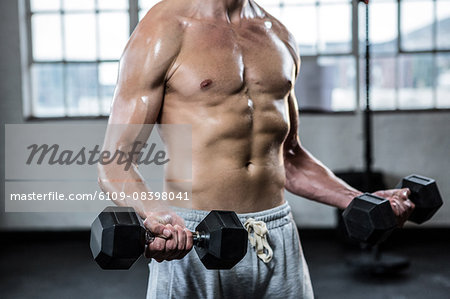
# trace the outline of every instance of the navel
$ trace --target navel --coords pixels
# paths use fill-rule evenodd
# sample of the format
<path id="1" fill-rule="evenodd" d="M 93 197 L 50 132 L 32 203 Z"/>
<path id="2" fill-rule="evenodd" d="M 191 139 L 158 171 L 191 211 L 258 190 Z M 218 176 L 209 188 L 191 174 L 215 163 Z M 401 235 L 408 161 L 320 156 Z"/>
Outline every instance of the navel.
<path id="1" fill-rule="evenodd" d="M 211 85 L 212 84 L 212 80 L 211 79 L 207 79 L 203 81 L 202 81 L 200 85 L 201 90 L 202 89 L 205 89 Z"/>

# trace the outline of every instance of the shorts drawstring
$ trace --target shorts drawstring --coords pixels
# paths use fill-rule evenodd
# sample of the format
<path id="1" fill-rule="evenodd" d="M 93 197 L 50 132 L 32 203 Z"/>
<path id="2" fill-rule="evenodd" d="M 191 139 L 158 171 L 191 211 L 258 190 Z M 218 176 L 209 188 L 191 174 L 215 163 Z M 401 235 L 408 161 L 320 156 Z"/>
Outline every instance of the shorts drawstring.
<path id="1" fill-rule="evenodd" d="M 257 221 L 253 218 L 248 218 L 244 224 L 244 226 L 248 232 L 248 238 L 251 244 L 255 249 L 258 256 L 264 263 L 268 263 L 272 259 L 273 251 L 268 242 L 267 239 L 268 230 L 265 221 Z M 264 249 L 266 249 L 266 254 L 264 250 Z"/>

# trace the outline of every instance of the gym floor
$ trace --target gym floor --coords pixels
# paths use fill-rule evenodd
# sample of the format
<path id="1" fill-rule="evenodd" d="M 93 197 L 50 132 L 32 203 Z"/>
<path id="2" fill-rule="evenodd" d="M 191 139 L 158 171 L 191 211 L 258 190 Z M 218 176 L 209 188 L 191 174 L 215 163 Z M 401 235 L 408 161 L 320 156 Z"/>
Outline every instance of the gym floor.
<path id="1" fill-rule="evenodd" d="M 148 275 L 145 258 L 141 258 L 130 271 L 102 271 L 91 259 L 89 247 L 89 232 L 70 232 L 64 233 L 1 233 L 0 262 L 1 275 L 0 286 L 1 298 L 145 298 L 146 282 Z M 300 233 L 306 258 L 308 262 L 316 298 L 397 298 L 450 298 L 450 229 L 438 229 L 426 230 L 406 229 L 394 233 L 384 248 L 385 252 L 400 254 L 411 259 L 411 266 L 402 273 L 396 274 L 372 276 L 355 272 L 345 263 L 345 258 L 353 256 L 357 253 L 355 248 L 344 246 L 333 230 L 302 230 Z"/>

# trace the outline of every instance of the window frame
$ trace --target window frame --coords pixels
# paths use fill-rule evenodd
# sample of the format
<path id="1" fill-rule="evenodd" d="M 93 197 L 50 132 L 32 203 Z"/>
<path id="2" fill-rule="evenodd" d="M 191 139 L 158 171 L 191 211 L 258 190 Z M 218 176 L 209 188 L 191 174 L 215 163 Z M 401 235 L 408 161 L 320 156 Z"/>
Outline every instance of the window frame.
<path id="1" fill-rule="evenodd" d="M 33 58 L 33 49 L 32 16 L 36 14 L 42 14 L 51 13 L 63 17 L 66 13 L 63 7 L 63 0 L 59 0 L 61 6 L 59 10 L 33 12 L 31 8 L 31 0 L 19 0 L 19 11 L 21 12 L 20 25 L 22 53 L 21 57 L 22 63 L 22 74 L 23 82 L 22 86 L 23 100 L 23 115 L 25 120 L 44 120 L 48 119 L 53 120 L 100 119 L 108 118 L 108 115 L 102 113 L 100 108 L 98 115 L 87 115 L 73 116 L 69 115 L 69 110 L 67 98 L 66 66 L 71 64 L 76 65 L 95 65 L 97 77 L 98 79 L 99 67 L 100 63 L 118 63 L 120 59 L 101 59 L 97 56 L 94 60 L 68 60 L 63 56 L 61 60 L 38 60 Z M 64 94 L 64 115 L 43 117 L 33 115 L 32 82 L 32 67 L 37 64 L 57 64 L 63 66 L 64 80 L 64 84 L 63 88 Z M 128 9 L 119 11 L 126 11 L 128 15 L 129 27 L 129 35 L 132 33 L 139 21 L 139 13 L 140 11 L 139 0 L 128 0 Z M 103 12 L 116 12 L 120 10 L 108 9 L 102 10 L 97 8 L 98 0 L 94 0 L 96 9 L 88 12 L 95 14 L 96 24 L 98 24 L 99 14 Z M 100 96 L 101 90 L 97 87 L 97 104 L 101 106 Z M 95 27 L 97 31 L 95 35 L 97 46 L 99 43 L 98 26 Z M 61 31 L 61 41 L 64 45 L 64 30 Z M 76 11 L 70 13 L 86 13 L 83 11 Z M 61 19 L 61 26 L 63 26 L 63 19 Z"/>
<path id="2" fill-rule="evenodd" d="M 396 6 L 397 19 L 396 36 L 397 34 L 396 49 L 392 52 L 387 52 L 371 53 L 371 58 L 394 58 L 395 64 L 395 76 L 396 80 L 395 85 L 395 109 L 371 109 L 375 113 L 392 113 L 431 112 L 446 112 L 450 111 L 450 108 L 441 108 L 437 107 L 437 95 L 438 91 L 436 79 L 432 81 L 432 107 L 426 108 L 400 108 L 399 106 L 400 99 L 399 94 L 401 89 L 399 85 L 400 63 L 401 56 L 415 55 L 419 54 L 430 54 L 432 58 L 433 70 L 433 76 L 436 77 L 437 70 L 437 66 L 436 62 L 438 54 L 450 54 L 450 48 L 446 49 L 441 49 L 437 47 L 437 0 L 421 0 L 425 2 L 432 2 L 433 6 L 432 37 L 432 48 L 425 50 L 408 50 L 403 48 L 402 43 L 402 10 L 401 6 L 402 2 L 420 2 L 416 0 L 395 0 Z M 358 52 L 359 56 L 358 59 L 359 63 L 364 60 L 365 54 L 359 51 Z M 360 110 L 366 110 L 359 102 L 358 106 Z M 366 91 L 359 89 L 358 94 L 361 98 L 361 94 Z M 364 44 L 359 38 L 359 33 L 358 35 L 359 45 Z M 360 77 L 360 82 L 364 81 L 364 77 Z M 361 87 L 365 87 L 363 83 Z M 390 1 L 382 1 L 385 2 L 392 2 Z"/>
<path id="3" fill-rule="evenodd" d="M 303 54 L 301 49 L 299 49 L 301 59 L 310 60 L 317 60 L 321 58 L 332 57 L 345 57 L 352 58 L 354 62 L 355 72 L 354 85 L 355 89 L 354 104 L 354 108 L 350 110 L 323 110 L 319 108 L 302 108 L 298 102 L 299 110 L 302 114 L 318 115 L 323 114 L 352 115 L 358 113 L 360 105 L 360 93 L 358 92 L 360 89 L 360 63 L 358 57 L 359 48 L 358 39 L 354 39 L 359 35 L 358 26 L 358 18 L 359 0 L 342 0 L 334 2 L 321 2 L 321 0 L 316 0 L 306 3 L 302 3 L 299 1 L 299 3 L 286 3 L 282 0 L 278 0 L 278 4 L 262 5 L 267 10 L 270 8 L 277 7 L 281 10 L 287 7 L 296 7 L 313 6 L 317 9 L 322 6 L 330 6 L 342 4 L 349 5 L 351 21 L 350 24 L 350 50 L 347 52 L 322 52 L 317 44 L 315 46 L 316 54 Z M 320 27 L 319 29 L 320 20 L 318 16 L 317 21 L 317 34 L 319 35 Z M 318 37 L 317 43 L 320 42 L 320 37 Z M 299 41 L 296 41 L 298 46 L 300 46 Z M 283 19 L 279 20 L 284 24 Z"/>

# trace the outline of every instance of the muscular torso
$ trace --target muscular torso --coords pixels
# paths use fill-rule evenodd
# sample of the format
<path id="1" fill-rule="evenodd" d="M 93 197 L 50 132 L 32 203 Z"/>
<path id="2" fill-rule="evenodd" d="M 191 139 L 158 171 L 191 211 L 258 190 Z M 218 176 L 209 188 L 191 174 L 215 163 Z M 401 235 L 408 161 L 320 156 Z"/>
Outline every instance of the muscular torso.
<path id="1" fill-rule="evenodd" d="M 242 19 L 239 25 L 225 22 L 182 17 L 185 27 L 181 50 L 169 71 L 166 86 L 163 103 L 158 120 L 161 124 L 190 124 L 192 128 L 192 185 L 188 184 L 170 183 L 177 181 L 177 165 L 173 164 L 166 174 L 168 191 L 183 191 L 179 189 L 192 187 L 192 199 L 188 202 L 175 202 L 191 208 L 208 210 L 215 209 L 226 209 L 241 212 L 249 212 L 272 208 L 283 203 L 285 176 L 282 147 L 290 127 L 287 99 L 295 79 L 295 62 L 288 46 L 280 38 L 272 28 L 275 24 L 268 18 Z"/>

